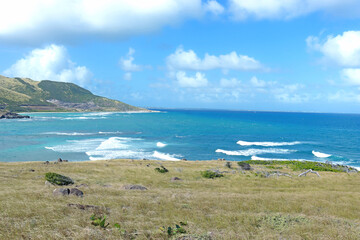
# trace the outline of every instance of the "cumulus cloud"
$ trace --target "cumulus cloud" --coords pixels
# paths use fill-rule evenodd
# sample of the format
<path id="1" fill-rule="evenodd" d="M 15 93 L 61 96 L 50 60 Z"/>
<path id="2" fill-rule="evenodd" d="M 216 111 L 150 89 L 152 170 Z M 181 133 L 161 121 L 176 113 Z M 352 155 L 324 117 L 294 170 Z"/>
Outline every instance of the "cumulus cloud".
<path id="1" fill-rule="evenodd" d="M 25 77 L 37 80 L 51 80 L 65 82 L 72 82 L 83 86 L 91 80 L 93 75 L 90 70 L 83 66 L 79 66 L 75 63 L 71 61 L 66 48 L 63 46 L 53 44 L 44 48 L 32 50 L 29 54 L 15 63 L 8 69 L 2 72 L 4 75 L 12 77 Z"/>
<path id="2" fill-rule="evenodd" d="M 219 15 L 223 13 L 225 9 L 224 8 L 223 6 L 216 1 L 215 0 L 211 0 L 204 4 L 204 10 L 212 13 L 215 15 Z"/>
<path id="3" fill-rule="evenodd" d="M 359 9 L 360 5 L 359 1 L 355 0 L 259 0 L 255 1 L 243 0 L 230 0 L 230 12 L 232 12 L 233 18 L 237 20 L 243 20 L 248 18 L 261 19 L 289 19 L 317 12 L 321 12 L 346 16 L 360 17 L 360 13 Z"/>
<path id="4" fill-rule="evenodd" d="M 341 66 L 347 66 L 349 67 L 360 66 L 360 31 L 347 31 L 342 34 L 335 36 L 327 36 L 326 40 L 321 41 L 318 37 L 309 36 L 306 41 L 309 48 L 322 53 L 325 61 L 335 63 Z"/>
<path id="5" fill-rule="evenodd" d="M 0 2 L 0 40 L 38 43 L 49 42 L 57 42 L 61 40 L 72 39 L 79 37 L 95 36 L 124 38 L 156 31 L 165 26 L 177 24 L 183 20 L 200 17 L 204 11 L 204 5 L 201 0 L 155 0 L 151 1 L 145 0 L 108 0 L 104 1 L 92 0 L 54 0 L 50 1 L 42 0 L 34 0 L 30 1 L 18 0 Z M 213 3 L 208 3 L 213 12 L 219 12 L 220 7 Z"/>
<path id="6" fill-rule="evenodd" d="M 195 76 L 191 77 L 190 76 L 188 77 L 185 72 L 181 71 L 180 71 L 176 73 L 176 79 L 178 83 L 181 87 L 189 87 L 191 88 L 204 87 L 208 85 L 208 81 L 204 74 L 200 73 L 201 72 L 196 72 Z"/>
<path id="7" fill-rule="evenodd" d="M 239 55 L 234 51 L 228 54 L 222 55 L 217 56 L 206 53 L 203 59 L 199 58 L 196 53 L 192 50 L 185 51 L 181 46 L 174 53 L 168 56 L 166 60 L 168 68 L 171 70 L 191 70 L 200 71 L 216 69 L 233 70 L 259 70 L 264 68 L 260 62 L 248 56 L 244 55 Z"/>
<path id="8" fill-rule="evenodd" d="M 225 88 L 233 88 L 240 87 L 241 85 L 241 81 L 235 78 L 228 79 L 222 78 L 220 81 L 220 87 Z"/>
<path id="9" fill-rule="evenodd" d="M 126 58 L 124 58 L 122 57 L 119 62 L 120 66 L 122 69 L 122 70 L 130 72 L 133 71 L 138 71 L 142 70 L 142 66 L 138 65 L 133 63 L 134 59 L 133 54 L 134 56 L 135 50 L 133 48 L 129 48 L 128 54 L 127 54 Z"/>
<path id="10" fill-rule="evenodd" d="M 346 68 L 341 71 L 341 75 L 345 82 L 349 84 L 350 85 L 360 86 L 360 69 L 358 68 Z"/>

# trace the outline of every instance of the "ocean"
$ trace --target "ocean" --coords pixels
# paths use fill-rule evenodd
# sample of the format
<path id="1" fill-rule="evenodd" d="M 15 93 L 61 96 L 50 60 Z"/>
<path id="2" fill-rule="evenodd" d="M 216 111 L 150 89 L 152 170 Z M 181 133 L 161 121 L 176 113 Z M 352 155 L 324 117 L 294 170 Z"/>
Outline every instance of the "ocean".
<path id="1" fill-rule="evenodd" d="M 240 111 L 201 110 L 166 110 L 162 109 L 161 112 L 147 113 L 30 113 L 31 119 L 0 120 L 0 162 L 30 161 L 51 161 L 60 158 L 75 161 L 97 160 L 123 158 L 138 159 L 177 160 L 184 158 L 188 160 L 209 160 L 223 158 L 227 160 L 236 161 L 254 159 L 259 160 L 278 159 L 283 160 L 287 159 L 308 160 L 323 162 L 329 161 L 356 167 L 360 167 L 360 115 L 354 114 L 297 113 Z"/>

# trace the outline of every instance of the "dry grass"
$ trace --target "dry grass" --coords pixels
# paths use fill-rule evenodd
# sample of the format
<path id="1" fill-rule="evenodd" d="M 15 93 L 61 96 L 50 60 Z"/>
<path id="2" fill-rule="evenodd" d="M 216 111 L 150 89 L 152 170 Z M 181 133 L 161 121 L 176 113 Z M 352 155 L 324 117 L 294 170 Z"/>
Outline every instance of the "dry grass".
<path id="1" fill-rule="evenodd" d="M 197 236 L 209 236 L 213 239 L 360 239 L 360 174 L 320 172 L 321 178 L 315 176 L 266 178 L 257 177 L 253 172 L 243 172 L 236 169 L 231 170 L 223 168 L 224 162 L 214 161 L 179 162 L 161 162 L 171 172 L 163 174 L 153 170 L 160 165 L 155 161 L 112 160 L 104 161 L 64 163 L 47 165 L 39 162 L 29 163 L 0 163 L 0 239 L 128 239 L 132 236 L 138 239 L 168 239 L 167 235 L 158 229 L 162 226 L 174 226 L 181 221 L 187 221 L 185 228 L 190 235 Z M 56 172 L 73 178 L 76 184 L 86 183 L 89 187 L 80 188 L 85 194 L 84 198 L 70 197 L 53 197 L 52 192 L 56 187 L 43 185 L 45 172 Z M 107 214 L 110 225 L 105 231 L 91 224 L 90 217 L 93 211 L 68 208 L 67 203 L 76 203 L 102 206 L 110 209 Z M 215 179 L 202 178 L 200 172 L 213 167 L 227 172 L 223 178 Z M 135 191 L 122 189 L 123 184 L 140 184 L 147 187 L 149 191 Z M 123 235 L 112 225 L 118 222 L 129 235 Z M 171 182 L 170 177 L 180 177 L 183 181 Z M 272 171 L 262 166 L 256 166 L 256 170 Z M 293 174 L 297 173 L 287 169 L 280 169 Z"/>

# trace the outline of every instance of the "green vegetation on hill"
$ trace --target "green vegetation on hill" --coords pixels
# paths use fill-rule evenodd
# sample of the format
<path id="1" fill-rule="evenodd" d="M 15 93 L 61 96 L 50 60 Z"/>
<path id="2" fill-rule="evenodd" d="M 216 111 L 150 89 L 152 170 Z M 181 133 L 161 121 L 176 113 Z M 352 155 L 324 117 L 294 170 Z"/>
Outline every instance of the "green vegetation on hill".
<path id="1" fill-rule="evenodd" d="M 89 91 L 72 83 L 58 82 L 46 80 L 40 82 L 25 78 L 8 78 L 0 75 L 0 110 L 9 111 L 91 111 L 144 111 L 145 109 L 140 108 L 129 105 L 122 102 L 94 95 Z"/>

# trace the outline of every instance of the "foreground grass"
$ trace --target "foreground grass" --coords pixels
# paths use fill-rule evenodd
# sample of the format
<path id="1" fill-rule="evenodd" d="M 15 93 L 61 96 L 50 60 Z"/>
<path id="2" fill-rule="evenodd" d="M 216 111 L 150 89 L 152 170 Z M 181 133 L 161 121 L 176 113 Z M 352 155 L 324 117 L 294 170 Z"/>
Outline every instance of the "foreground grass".
<path id="1" fill-rule="evenodd" d="M 293 177 L 279 177 L 263 178 L 258 176 L 257 171 L 274 171 L 263 165 L 252 165 L 254 171 L 240 171 L 234 163 L 234 169 L 225 168 L 222 161 L 170 162 L 160 162 L 170 171 L 164 174 L 153 170 L 161 165 L 156 161 L 113 160 L 109 161 L 81 162 L 50 164 L 36 163 L 0 163 L 0 239 L 169 239 L 168 235 L 158 228 L 172 226 L 187 221 L 186 232 L 192 236 L 184 239 L 195 239 L 195 235 L 203 239 L 360 239 L 360 173 L 320 172 L 321 177 L 310 175 L 301 178 L 296 176 L 301 171 L 294 171 L 291 167 L 281 166 L 280 171 L 290 173 Z M 54 197 L 51 192 L 57 187 L 44 185 L 44 175 L 48 172 L 54 172 L 71 177 L 78 184 L 87 184 L 89 187 L 79 187 L 84 193 L 84 197 Z M 67 203 L 75 203 L 101 206 L 105 211 L 95 213 L 106 215 L 110 225 L 105 229 L 92 225 L 90 218 L 94 212 L 90 210 L 84 210 L 68 207 Z M 218 169 L 226 172 L 222 178 L 208 179 L 201 177 L 201 172 L 208 169 Z M 126 184 L 141 184 L 149 189 L 146 191 L 125 190 L 121 187 Z M 126 234 L 114 227 L 115 222 L 119 224 Z M 182 181 L 170 181 L 171 177 L 180 177 Z M 182 235 L 174 235 L 175 239 Z"/>

